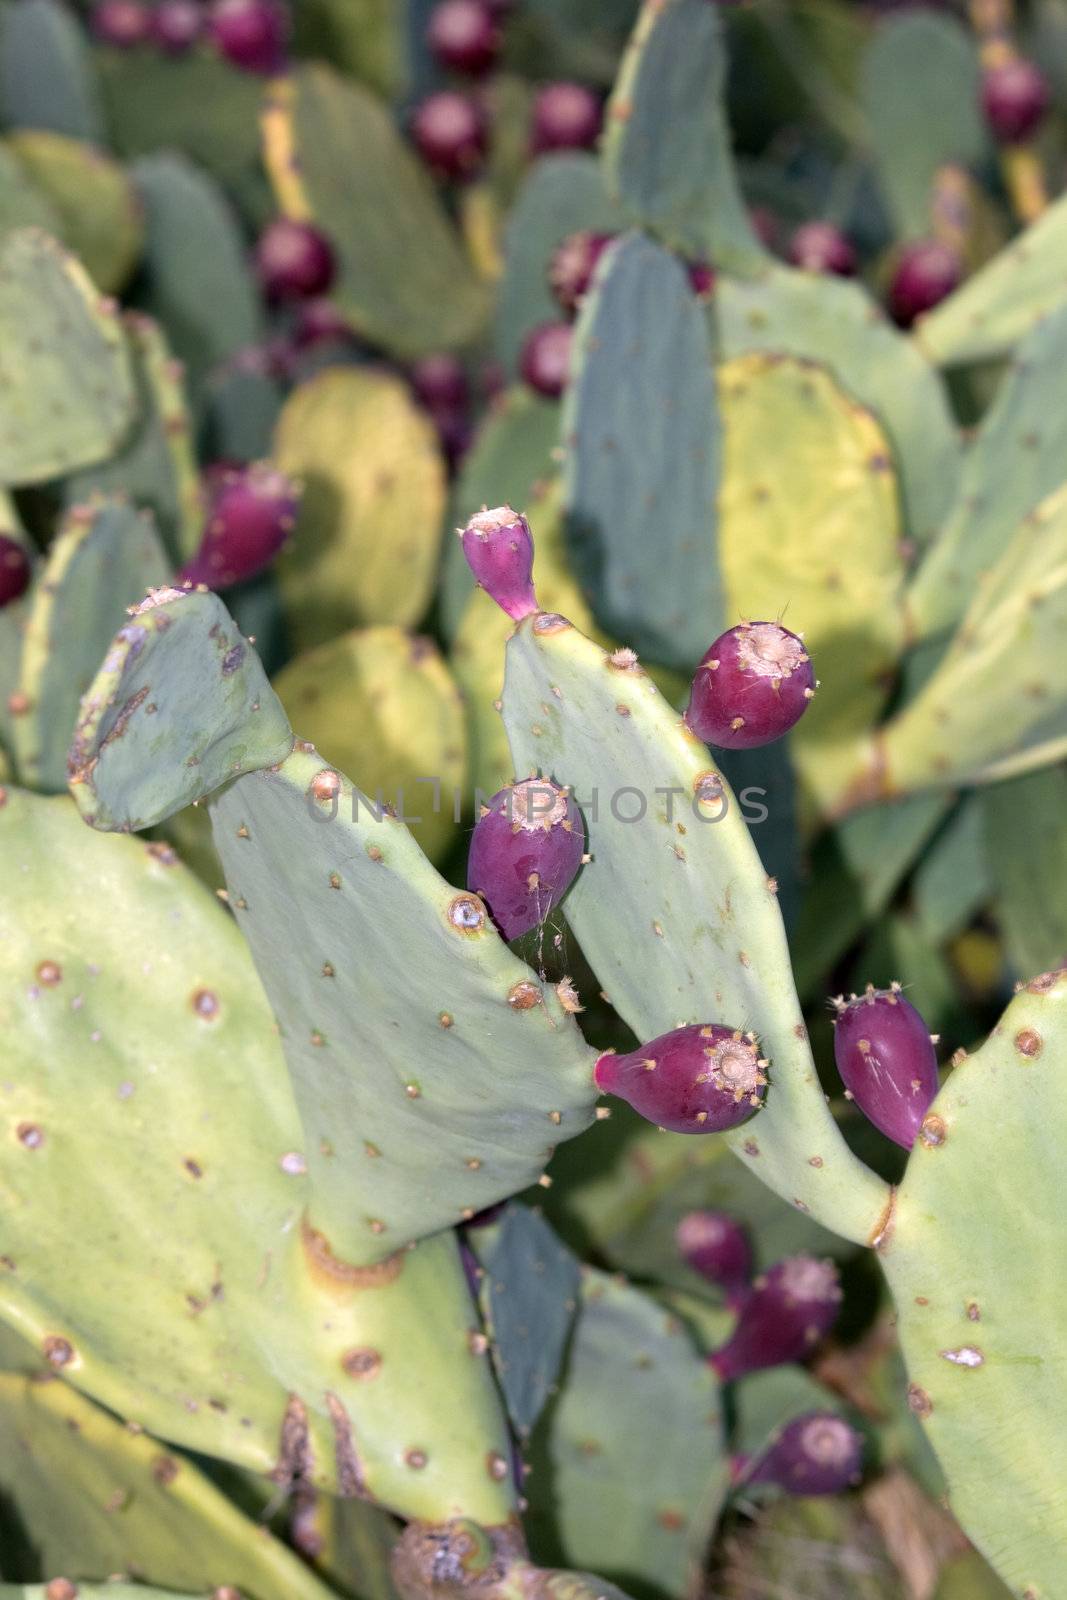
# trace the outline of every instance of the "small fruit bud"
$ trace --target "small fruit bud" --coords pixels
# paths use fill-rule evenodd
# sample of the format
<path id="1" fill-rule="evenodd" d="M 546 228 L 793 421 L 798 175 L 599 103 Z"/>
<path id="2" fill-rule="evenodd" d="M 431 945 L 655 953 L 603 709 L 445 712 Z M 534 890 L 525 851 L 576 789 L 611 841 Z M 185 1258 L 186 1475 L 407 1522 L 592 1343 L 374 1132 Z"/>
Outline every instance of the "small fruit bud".
<path id="1" fill-rule="evenodd" d="M 921 240 L 905 246 L 899 255 L 889 288 L 889 309 L 894 320 L 902 327 L 910 327 L 918 317 L 944 300 L 962 282 L 963 266 L 958 254 L 952 247 L 938 240 Z"/>
<path id="2" fill-rule="evenodd" d="M 1021 144 L 1032 138 L 1044 119 L 1050 104 L 1051 97 L 1048 79 L 1034 63 L 1022 57 L 1014 57 L 987 68 L 983 76 L 981 95 L 983 110 L 994 139 L 1003 144 Z"/>
<path id="3" fill-rule="evenodd" d="M 29 586 L 32 571 L 29 556 L 21 544 L 7 534 L 0 534 L 0 608 L 20 598 Z"/>
<path id="4" fill-rule="evenodd" d="M 322 232 L 310 223 L 279 217 L 268 224 L 256 243 L 254 257 L 256 271 L 263 291 L 269 300 L 276 302 L 307 300 L 325 294 L 332 284 L 336 270 L 334 253 L 329 241 Z"/>
<path id="5" fill-rule="evenodd" d="M 498 791 L 475 825 L 468 858 L 467 887 L 482 897 L 503 937 L 511 941 L 541 924 L 568 889 L 580 867 L 585 844 L 584 827 L 579 809 L 569 794 L 547 779 L 532 778 Z"/>
<path id="6" fill-rule="evenodd" d="M 839 1494 L 860 1480 L 864 1441 L 860 1433 L 833 1412 L 813 1411 L 798 1416 L 781 1428 L 766 1449 L 744 1474 L 746 1483 L 770 1483 L 794 1495 L 809 1496 Z"/>
<path id="7" fill-rule="evenodd" d="M 440 0 L 431 14 L 426 36 L 429 50 L 443 68 L 471 76 L 481 76 L 494 66 L 499 56 L 502 44 L 502 35 L 490 7 L 482 0 Z"/>
<path id="8" fill-rule="evenodd" d="M 738 1305 L 748 1291 L 752 1265 L 751 1249 L 744 1228 L 727 1213 L 711 1210 L 699 1210 L 684 1215 L 676 1229 L 675 1240 L 680 1254 L 693 1269 L 725 1292 L 728 1305 Z"/>
<path id="9" fill-rule="evenodd" d="M 738 1321 L 728 1342 L 707 1359 L 722 1381 L 733 1381 L 753 1371 L 803 1359 L 834 1324 L 842 1297 L 836 1269 L 830 1261 L 820 1261 L 806 1255 L 795 1255 L 775 1264 L 754 1283 L 739 1312 Z"/>
<path id="10" fill-rule="evenodd" d="M 128 49 L 147 41 L 152 31 L 152 19 L 148 8 L 137 0 L 102 0 L 92 11 L 91 26 L 93 34 L 100 42 L 118 49 Z"/>
<path id="11" fill-rule="evenodd" d="M 585 230 L 568 235 L 555 250 L 550 260 L 548 272 L 549 285 L 562 310 L 569 315 L 574 315 L 580 301 L 588 290 L 596 265 L 607 246 L 612 242 L 616 235 Z"/>
<path id="12" fill-rule="evenodd" d="M 573 82 L 557 82 L 541 89 L 534 102 L 531 125 L 531 147 L 535 155 L 552 151 L 588 149 L 595 145 L 600 133 L 602 118 L 600 102 L 591 90 Z"/>
<path id="13" fill-rule="evenodd" d="M 160 0 L 151 15 L 151 30 L 153 40 L 164 53 L 175 55 L 181 54 L 190 49 L 200 36 L 204 23 L 204 13 L 198 0 Z"/>
<path id="14" fill-rule="evenodd" d="M 327 344 L 352 344 L 356 340 L 353 329 L 332 300 L 323 295 L 300 302 L 296 308 L 292 333 L 292 343 L 296 350 L 303 351 Z"/>
<path id="15" fill-rule="evenodd" d="M 719 637 L 704 655 L 696 673 L 685 718 L 691 730 L 708 744 L 731 749 L 748 749 L 764 745 L 785 735 L 804 714 L 816 687 L 813 669 L 800 637 L 774 622 L 739 623 Z"/>
<path id="16" fill-rule="evenodd" d="M 288 11 L 280 0 L 216 0 L 209 12 L 209 34 L 221 55 L 239 69 L 262 75 L 270 75 L 281 71 L 285 66 L 290 27 Z"/>
<path id="17" fill-rule="evenodd" d="M 451 353 L 436 353 L 425 356 L 411 366 L 409 376 L 415 395 L 424 406 L 433 411 L 441 407 L 462 408 L 468 406 L 470 395 L 467 374 L 460 359 Z"/>
<path id="18" fill-rule="evenodd" d="M 716 276 L 714 269 L 705 262 L 695 261 L 687 263 L 686 268 L 689 283 L 693 293 L 702 299 L 709 299 L 714 291 Z"/>
<path id="19" fill-rule="evenodd" d="M 190 585 L 203 584 L 213 589 L 225 588 L 256 575 L 274 559 L 294 528 L 300 493 L 292 480 L 265 462 L 225 473 L 213 489 L 204 533 L 196 556 L 182 568 L 176 581 Z"/>
<path id="20" fill-rule="evenodd" d="M 520 373 L 525 382 L 536 392 L 547 398 L 558 398 L 565 388 L 569 375 L 573 331 L 569 322 L 543 322 L 533 328 L 524 341 L 519 358 Z"/>
<path id="21" fill-rule="evenodd" d="M 838 1004 L 834 1027 L 835 1061 L 846 1090 L 866 1117 L 889 1138 L 907 1150 L 912 1147 L 939 1086 L 936 1054 L 925 1021 L 897 987 L 879 991 L 869 984 L 864 994 Z"/>
<path id="22" fill-rule="evenodd" d="M 473 516 L 461 535 L 464 554 L 479 586 L 515 621 L 537 612 L 538 608 L 532 579 L 533 543 L 527 519 L 507 505 L 491 509 L 485 509 Z"/>
<path id="23" fill-rule="evenodd" d="M 595 1083 L 603 1091 L 624 1099 L 645 1119 L 672 1132 L 699 1134 L 721 1131 L 746 1120 L 761 1103 L 767 1063 L 760 1056 L 754 1037 L 724 1025 L 697 1023 L 661 1035 L 628 1054 L 605 1053 L 598 1058 L 594 1070 Z"/>
<path id="24" fill-rule="evenodd" d="M 797 267 L 807 271 L 853 277 L 858 265 L 855 249 L 839 228 L 825 221 L 812 221 L 797 228 L 790 239 L 789 259 Z"/>
<path id="25" fill-rule="evenodd" d="M 439 177 L 455 180 L 466 180 L 476 176 L 486 153 L 488 132 L 484 112 L 472 99 L 453 91 L 440 91 L 425 98 L 414 110 L 411 120 L 412 138 L 424 161 Z"/>

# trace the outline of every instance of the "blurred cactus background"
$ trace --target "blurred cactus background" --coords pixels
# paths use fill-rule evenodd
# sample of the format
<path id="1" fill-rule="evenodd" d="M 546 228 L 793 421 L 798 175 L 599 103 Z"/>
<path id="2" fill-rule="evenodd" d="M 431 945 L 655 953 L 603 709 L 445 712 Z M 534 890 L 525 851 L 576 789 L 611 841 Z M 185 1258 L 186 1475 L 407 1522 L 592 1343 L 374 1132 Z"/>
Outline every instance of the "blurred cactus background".
<path id="1" fill-rule="evenodd" d="M 462 1600 L 1063 1600 L 1067 1583 L 1067 1319 L 1064 1315 L 1067 970 L 1067 0 L 0 0 L 0 1600 Z"/>

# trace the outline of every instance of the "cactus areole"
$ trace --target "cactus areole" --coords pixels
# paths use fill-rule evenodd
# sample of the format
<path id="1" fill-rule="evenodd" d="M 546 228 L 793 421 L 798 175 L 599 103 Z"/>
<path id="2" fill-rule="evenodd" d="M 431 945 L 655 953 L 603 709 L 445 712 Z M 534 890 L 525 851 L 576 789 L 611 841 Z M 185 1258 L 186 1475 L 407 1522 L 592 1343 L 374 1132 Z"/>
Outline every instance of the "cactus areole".
<path id="1" fill-rule="evenodd" d="M 785 735 L 803 715 L 817 687 L 812 666 L 801 638 L 775 622 L 743 622 L 720 636 L 703 656 L 695 676 L 685 719 L 691 730 L 708 744 L 731 749 L 750 749 L 769 743 Z"/>
<path id="2" fill-rule="evenodd" d="M 581 814 L 571 795 L 547 779 L 531 778 L 503 789 L 493 796 L 477 821 L 470 846 L 467 875 L 468 888 L 484 899 L 504 939 L 513 940 L 540 925 L 569 888 L 581 865 L 585 840 Z"/>
<path id="3" fill-rule="evenodd" d="M 518 621 L 538 610 L 532 577 L 533 545 L 530 529 L 525 517 L 506 506 L 484 509 L 471 518 L 465 529 L 459 530 L 465 557 L 479 585 L 513 620 Z"/>
<path id="4" fill-rule="evenodd" d="M 934 1045 L 923 1018 L 902 993 L 899 983 L 886 990 L 877 990 L 870 984 L 861 996 L 835 1000 L 834 1047 L 837 1067 L 848 1095 L 881 1132 L 908 1150 L 912 1147 L 940 1084 Z"/>
<path id="5" fill-rule="evenodd" d="M 724 1025 L 698 1023 L 672 1030 L 627 1054 L 605 1053 L 598 1058 L 593 1075 L 599 1088 L 628 1102 L 640 1115 L 656 1125 L 674 1132 L 693 1134 L 723 1131 L 749 1118 L 761 1103 L 768 1063 L 761 1056 L 754 1036 Z"/>

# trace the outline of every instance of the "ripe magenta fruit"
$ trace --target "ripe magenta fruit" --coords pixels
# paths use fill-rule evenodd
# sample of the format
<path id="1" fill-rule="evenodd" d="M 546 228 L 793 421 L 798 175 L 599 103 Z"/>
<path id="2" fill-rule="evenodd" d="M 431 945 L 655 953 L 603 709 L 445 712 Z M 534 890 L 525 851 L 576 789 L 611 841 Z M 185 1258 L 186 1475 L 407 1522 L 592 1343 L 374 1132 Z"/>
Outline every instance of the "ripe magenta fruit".
<path id="1" fill-rule="evenodd" d="M 453 91 L 440 91 L 425 98 L 414 110 L 411 120 L 412 138 L 424 161 L 439 176 L 455 180 L 468 179 L 476 175 L 483 161 L 487 146 L 487 125 L 483 109 L 467 96 Z"/>
<path id="2" fill-rule="evenodd" d="M 209 15 L 209 33 L 218 51 L 236 67 L 249 72 L 266 75 L 281 71 L 285 65 L 290 29 L 288 10 L 279 0 L 215 0 Z"/>
<path id="3" fill-rule="evenodd" d="M 31 574 L 31 565 L 27 552 L 19 542 L 5 534 L 0 534 L 0 608 L 21 597 L 29 585 Z"/>
<path id="4" fill-rule="evenodd" d="M 863 1454 L 863 1439 L 860 1433 L 833 1412 L 813 1411 L 796 1417 L 781 1428 L 765 1450 L 744 1473 L 745 1483 L 773 1483 L 790 1494 L 807 1496 L 839 1494 L 860 1480 Z"/>
<path id="5" fill-rule="evenodd" d="M 474 829 L 468 859 L 467 886 L 484 899 L 504 939 L 512 940 L 540 925 L 569 888 L 581 865 L 585 840 L 581 814 L 570 794 L 547 779 L 531 778 L 500 790 L 483 809 Z"/>
<path id="6" fill-rule="evenodd" d="M 878 990 L 869 984 L 862 996 L 835 1000 L 834 1047 L 836 1064 L 848 1095 L 881 1132 L 906 1149 L 912 1148 L 925 1116 L 940 1087 L 935 1047 L 922 1017 L 894 983 L 889 990 Z"/>
<path id="7" fill-rule="evenodd" d="M 807 271 L 845 276 L 854 276 L 858 265 L 856 253 L 851 243 L 837 226 L 824 221 L 812 221 L 797 228 L 790 239 L 789 259 L 796 266 Z"/>
<path id="8" fill-rule="evenodd" d="M 615 235 L 581 231 L 567 236 L 554 251 L 550 259 L 548 273 L 549 285 L 562 310 L 569 315 L 574 314 L 581 299 L 588 290 L 597 262 Z"/>
<path id="9" fill-rule="evenodd" d="M 1015 57 L 985 69 L 982 81 L 981 100 L 988 125 L 998 143 L 1013 144 L 1026 142 L 1036 133 L 1049 108 L 1051 96 L 1048 80 L 1033 62 L 1021 57 Z"/>
<path id="10" fill-rule="evenodd" d="M 525 382 L 538 393 L 547 398 L 559 398 L 568 382 L 573 332 L 568 322 L 545 322 L 534 327 L 523 342 L 519 362 L 520 373 Z"/>
<path id="11" fill-rule="evenodd" d="M 734 749 L 747 749 L 764 745 L 787 734 L 803 714 L 815 692 L 816 680 L 801 638 L 775 622 L 739 623 L 719 637 L 704 655 L 694 678 L 685 719 L 691 730 L 708 744 Z"/>
<path id="12" fill-rule="evenodd" d="M 212 487 L 206 526 L 197 555 L 180 570 L 178 583 L 203 584 L 213 589 L 224 588 L 256 575 L 273 560 L 294 529 L 300 493 L 292 480 L 266 462 L 217 474 Z"/>
<path id="13" fill-rule="evenodd" d="M 691 289 L 699 297 L 705 299 L 710 297 L 714 290 L 716 276 L 714 268 L 703 262 L 689 262 L 687 266 L 687 273 Z"/>
<path id="14" fill-rule="evenodd" d="M 427 43 L 436 60 L 446 69 L 472 76 L 482 76 L 496 63 L 501 50 L 502 36 L 491 8 L 482 0 L 440 0 L 432 12 L 427 30 Z"/>
<path id="15" fill-rule="evenodd" d="M 601 129 L 602 115 L 600 101 L 592 91 L 579 84 L 571 82 L 558 82 L 546 86 L 538 92 L 533 105 L 530 141 L 534 154 L 541 154 L 553 151 L 591 148 L 596 143 Z"/>
<path id="16" fill-rule="evenodd" d="M 102 0 L 92 11 L 91 24 L 92 32 L 99 41 L 120 49 L 128 49 L 144 42 L 149 38 L 152 30 L 152 19 L 148 8 L 137 0 Z"/>
<path id="17" fill-rule="evenodd" d="M 270 222 L 260 235 L 255 247 L 255 266 L 261 286 L 268 299 L 276 302 L 302 300 L 322 295 L 331 287 L 336 271 L 336 262 L 330 242 L 321 231 L 308 222 L 279 217 Z"/>
<path id="18" fill-rule="evenodd" d="M 760 1057 L 755 1037 L 724 1025 L 698 1023 L 673 1030 L 652 1040 L 629 1054 L 604 1053 L 595 1063 L 594 1078 L 600 1089 L 625 1100 L 642 1116 L 654 1124 L 674 1132 L 693 1134 L 723 1131 L 747 1119 L 761 1102 L 767 1062 Z"/>
<path id="19" fill-rule="evenodd" d="M 737 1305 L 748 1290 L 752 1267 L 751 1249 L 745 1229 L 728 1213 L 711 1210 L 698 1210 L 684 1215 L 676 1228 L 675 1241 L 680 1254 L 692 1268 L 724 1291 L 728 1305 Z"/>
<path id="20" fill-rule="evenodd" d="M 532 576 L 534 548 L 530 528 L 525 517 L 505 505 L 477 513 L 460 533 L 464 554 L 479 586 L 515 621 L 538 611 Z"/>
<path id="21" fill-rule="evenodd" d="M 166 54 L 180 54 L 191 48 L 203 31 L 204 13 L 198 0 L 159 0 L 152 14 L 151 25 L 152 36 L 155 42 Z"/>
<path id="22" fill-rule="evenodd" d="M 465 407 L 469 401 L 469 384 L 465 368 L 459 358 L 449 353 L 436 353 L 424 357 L 414 363 L 410 369 L 409 375 L 413 390 L 422 404 L 431 409 L 438 407 Z"/>
<path id="23" fill-rule="evenodd" d="M 722 1381 L 731 1381 L 757 1370 L 803 1359 L 832 1326 L 842 1297 L 836 1269 L 830 1261 L 819 1261 L 808 1255 L 796 1255 L 777 1263 L 756 1279 L 739 1312 L 738 1319 L 730 1339 L 707 1359 Z"/>
<path id="24" fill-rule="evenodd" d="M 899 255 L 889 288 L 889 309 L 894 320 L 902 327 L 910 327 L 918 317 L 944 300 L 961 282 L 963 274 L 962 260 L 954 249 L 938 240 L 923 240 L 905 246 Z"/>

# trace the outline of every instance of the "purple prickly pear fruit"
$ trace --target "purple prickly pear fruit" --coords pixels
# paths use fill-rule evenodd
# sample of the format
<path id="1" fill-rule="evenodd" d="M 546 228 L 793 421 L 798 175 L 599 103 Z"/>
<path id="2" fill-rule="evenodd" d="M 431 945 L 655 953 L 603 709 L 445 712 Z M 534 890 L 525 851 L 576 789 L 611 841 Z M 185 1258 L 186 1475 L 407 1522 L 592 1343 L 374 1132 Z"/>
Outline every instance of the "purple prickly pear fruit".
<path id="1" fill-rule="evenodd" d="M 938 240 L 922 240 L 903 247 L 890 282 L 888 296 L 890 313 L 899 326 L 909 328 L 918 317 L 944 300 L 962 282 L 963 264 L 957 252 L 950 246 Z"/>
<path id="2" fill-rule="evenodd" d="M 203 584 L 212 589 L 225 588 L 256 575 L 274 559 L 294 529 L 300 493 L 292 480 L 266 462 L 228 472 L 214 487 L 201 544 L 196 556 L 181 569 L 177 582 L 192 585 Z"/>
<path id="3" fill-rule="evenodd" d="M 586 230 L 574 233 L 566 237 L 553 253 L 549 263 L 548 280 L 552 292 L 563 311 L 572 316 L 576 312 L 579 302 L 588 290 L 598 260 L 615 236 Z"/>
<path id="4" fill-rule="evenodd" d="M 722 1381 L 732 1381 L 754 1371 L 804 1359 L 829 1330 L 836 1319 L 841 1296 L 836 1268 L 828 1261 L 820 1261 L 806 1255 L 796 1255 L 777 1263 L 755 1280 L 739 1311 L 738 1319 L 730 1339 L 707 1359 Z"/>
<path id="5" fill-rule="evenodd" d="M 151 15 L 147 7 L 136 0 L 102 0 L 92 11 L 91 22 L 92 32 L 100 42 L 121 49 L 128 49 L 145 42 L 150 36 L 152 29 Z"/>
<path id="6" fill-rule="evenodd" d="M 1036 133 L 1049 108 L 1051 96 L 1048 80 L 1033 62 L 1021 57 L 1014 57 L 986 68 L 983 76 L 981 94 L 982 106 L 989 127 L 995 139 L 1002 144 L 1016 144 L 1026 142 Z"/>
<path id="7" fill-rule="evenodd" d="M 745 1229 L 727 1213 L 710 1210 L 699 1210 L 684 1215 L 676 1229 L 675 1240 L 680 1254 L 692 1268 L 724 1291 L 728 1306 L 738 1306 L 748 1291 L 752 1267 L 751 1249 Z"/>
<path id="8" fill-rule="evenodd" d="M 502 44 L 502 36 L 491 7 L 482 0 L 440 0 L 432 12 L 427 31 L 427 45 L 439 64 L 447 69 L 470 76 L 482 76 L 494 66 L 499 56 Z"/>
<path id="9" fill-rule="evenodd" d="M 459 531 L 465 556 L 479 586 L 515 621 L 538 611 L 532 576 L 534 550 L 530 527 L 525 517 L 505 505 L 491 509 L 484 508 L 472 517 L 466 527 Z"/>
<path id="10" fill-rule="evenodd" d="M 255 266 L 261 286 L 268 299 L 275 302 L 304 300 L 325 294 L 332 284 L 336 269 L 335 257 L 329 241 L 321 231 L 308 222 L 280 217 L 270 222 L 260 235 L 255 247 Z"/>
<path id="11" fill-rule="evenodd" d="M 529 387 L 546 398 L 559 398 L 568 382 L 573 332 L 568 322 L 545 322 L 534 327 L 523 342 L 519 362 L 520 374 Z"/>
<path id="12" fill-rule="evenodd" d="M 488 130 L 484 110 L 466 95 L 452 91 L 441 91 L 427 96 L 414 110 L 411 120 L 412 138 L 424 161 L 440 178 L 464 180 L 474 177 L 482 165 L 487 147 Z"/>
<path id="13" fill-rule="evenodd" d="M 0 534 L 0 608 L 20 598 L 29 585 L 31 576 L 31 564 L 27 553 L 23 546 L 8 535 Z"/>
<path id="14" fill-rule="evenodd" d="M 704 655 L 694 678 L 685 720 L 692 731 L 707 743 L 732 750 L 760 747 L 785 735 L 803 715 L 817 687 L 812 667 L 801 637 L 773 622 L 743 622 L 720 636 Z"/>
<path id="15" fill-rule="evenodd" d="M 837 226 L 824 221 L 813 221 L 796 228 L 789 243 L 789 259 L 794 265 L 807 271 L 845 276 L 852 276 L 856 273 L 858 264 L 856 253 L 851 243 Z"/>
<path id="16" fill-rule="evenodd" d="M 832 1412 L 812 1411 L 796 1417 L 780 1429 L 767 1448 L 745 1472 L 745 1482 L 773 1484 L 794 1495 L 809 1496 L 838 1494 L 860 1481 L 864 1440 L 858 1431 Z"/>
<path id="17" fill-rule="evenodd" d="M 325 296 L 317 296 L 297 303 L 291 339 L 298 350 L 306 350 L 327 343 L 352 343 L 355 337 L 353 330 L 334 302 Z"/>
<path id="18" fill-rule="evenodd" d="M 714 269 L 705 262 L 692 262 L 687 265 L 687 273 L 692 290 L 699 298 L 708 299 L 714 291 L 716 276 Z"/>
<path id="19" fill-rule="evenodd" d="M 568 889 L 581 866 L 585 840 L 582 817 L 570 794 L 546 779 L 532 778 L 500 790 L 483 809 L 474 829 L 469 852 L 467 874 L 467 888 L 483 897 L 502 936 L 511 941 L 541 924 Z"/>
<path id="20" fill-rule="evenodd" d="M 848 1095 L 879 1130 L 905 1149 L 911 1149 L 940 1084 L 934 1042 L 920 1014 L 904 996 L 896 982 L 886 991 L 868 985 L 863 995 L 835 999 L 834 1046 L 836 1064 Z"/>
<path id="21" fill-rule="evenodd" d="M 418 360 L 411 368 L 409 374 L 411 385 L 419 401 L 430 410 L 440 407 L 465 407 L 469 401 L 469 384 L 464 366 L 457 357 L 449 353 L 435 353 Z"/>
<path id="22" fill-rule="evenodd" d="M 692 1134 L 723 1131 L 747 1119 L 761 1103 L 767 1063 L 760 1055 L 755 1036 L 723 1025 L 698 1023 L 679 1028 L 653 1039 L 630 1054 L 604 1053 L 594 1066 L 594 1080 L 601 1090 L 619 1097 L 650 1122 L 669 1131 Z"/>
<path id="23" fill-rule="evenodd" d="M 427 408 L 436 428 L 440 444 L 450 468 L 454 470 L 466 454 L 473 440 L 474 430 L 467 410 L 463 407 L 447 405 L 437 405 Z"/>
<path id="24" fill-rule="evenodd" d="M 234 66 L 252 73 L 267 75 L 281 71 L 285 66 L 290 28 L 288 11 L 280 0 L 215 0 L 209 15 L 209 31 L 216 48 Z"/>
<path id="25" fill-rule="evenodd" d="M 204 14 L 198 0 L 161 0 L 152 13 L 151 26 L 153 40 L 164 53 L 171 54 L 181 54 L 191 48 L 201 34 L 204 24 Z"/>
<path id="26" fill-rule="evenodd" d="M 588 149 L 595 145 L 601 131 L 602 113 L 599 99 L 591 90 L 574 82 L 557 82 L 543 87 L 535 98 L 532 115 L 530 141 L 533 154 L 542 154 L 554 151 Z"/>

